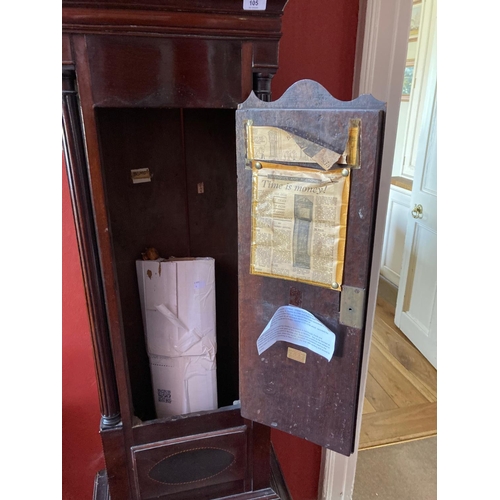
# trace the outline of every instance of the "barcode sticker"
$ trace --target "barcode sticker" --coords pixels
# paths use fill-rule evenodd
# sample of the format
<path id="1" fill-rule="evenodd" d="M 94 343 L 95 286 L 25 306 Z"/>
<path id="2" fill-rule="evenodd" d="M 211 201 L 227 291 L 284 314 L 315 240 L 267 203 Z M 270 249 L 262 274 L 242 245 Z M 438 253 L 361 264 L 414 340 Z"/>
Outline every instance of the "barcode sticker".
<path id="1" fill-rule="evenodd" d="M 171 396 L 171 392 L 170 390 L 158 389 L 158 401 L 161 403 L 167 403 L 171 404 L 172 403 Z"/>
<path id="2" fill-rule="evenodd" d="M 243 9 L 246 10 L 258 10 L 262 11 L 266 10 L 266 6 L 267 0 L 243 0 Z"/>

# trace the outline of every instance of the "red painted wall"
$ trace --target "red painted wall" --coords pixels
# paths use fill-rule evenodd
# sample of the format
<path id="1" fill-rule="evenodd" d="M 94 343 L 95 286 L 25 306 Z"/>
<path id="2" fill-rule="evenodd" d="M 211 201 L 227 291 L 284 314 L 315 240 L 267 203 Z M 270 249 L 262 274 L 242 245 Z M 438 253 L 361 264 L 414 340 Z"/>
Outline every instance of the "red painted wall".
<path id="1" fill-rule="evenodd" d="M 280 44 L 279 69 L 272 82 L 273 99 L 279 98 L 286 89 L 298 79 L 313 79 L 320 83 L 336 98 L 342 100 L 351 100 L 354 69 L 359 2 L 355 0 L 289 0 L 285 8 L 283 18 L 283 34 Z"/>
<path id="2" fill-rule="evenodd" d="M 329 0 L 289 0 L 283 16 L 283 34 L 280 44 L 280 67 L 272 82 L 273 99 L 279 98 L 288 87 L 296 81 L 302 79 L 312 79 L 320 83 L 336 98 L 342 100 L 350 100 L 352 95 L 358 14 L 358 2 L 346 0 L 335 1 Z M 273 429 L 272 440 L 291 494 L 294 500 L 317 500 L 318 486 L 321 456 L 321 447 Z"/>
<path id="3" fill-rule="evenodd" d="M 102 451 L 98 432 L 100 415 L 83 285 L 66 176 L 64 172 L 63 180 L 63 500 L 82 500 L 91 498 L 93 478 L 96 472 L 104 467 Z M 335 98 L 350 101 L 353 81 L 358 11 L 358 2 L 354 0 L 288 0 L 283 19 L 283 35 L 280 45 L 280 68 L 273 81 L 273 99 L 279 98 L 292 83 L 305 78 L 319 81 Z M 319 468 L 321 455 L 321 447 L 273 430 L 272 438 L 278 457 L 294 500 L 316 500 L 318 491 Z"/>
<path id="4" fill-rule="evenodd" d="M 93 482 L 96 472 L 104 468 L 104 462 L 99 433 L 100 413 L 86 303 L 67 178 L 63 160 L 62 212 L 62 252 L 63 256 L 62 269 L 62 335 L 62 382 L 62 443 L 63 449 L 62 500 L 80 500 L 92 498 Z"/>

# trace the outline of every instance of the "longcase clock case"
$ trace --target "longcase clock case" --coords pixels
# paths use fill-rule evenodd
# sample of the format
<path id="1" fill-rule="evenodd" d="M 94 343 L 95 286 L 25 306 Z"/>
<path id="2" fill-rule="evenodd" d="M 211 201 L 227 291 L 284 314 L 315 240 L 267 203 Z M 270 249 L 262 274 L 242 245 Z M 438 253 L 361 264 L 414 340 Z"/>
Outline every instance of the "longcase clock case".
<path id="1" fill-rule="evenodd" d="M 116 500 L 143 499 L 289 498 L 269 440 L 271 426 L 347 455 L 353 452 L 360 367 L 371 260 L 385 106 L 368 95 L 348 103 L 338 101 L 314 81 L 297 82 L 277 102 L 270 102 L 270 81 L 278 66 L 278 45 L 284 0 L 267 0 L 267 11 L 245 12 L 240 2 L 164 1 L 136 1 L 133 5 L 123 2 L 63 1 L 63 118 L 64 144 L 91 326 L 102 419 L 100 429 L 107 471 L 98 475 L 96 497 Z M 350 169 L 351 183 L 342 289 L 338 290 L 250 274 L 252 170 L 246 157 L 245 124 L 250 119 L 255 125 L 291 126 L 327 145 L 335 130 L 346 130 L 352 119 L 360 120 L 359 168 Z M 214 257 L 216 265 L 217 368 L 218 410 L 157 419 L 142 321 L 135 263 L 146 247 L 155 247 L 163 257 Z M 278 342 L 259 357 L 255 342 L 278 307 L 290 304 L 306 309 L 337 334 L 337 346 L 331 362 L 310 351 L 305 364 L 286 358 L 286 342 Z M 131 169 L 149 168 L 151 182 L 136 184 L 131 181 Z"/>

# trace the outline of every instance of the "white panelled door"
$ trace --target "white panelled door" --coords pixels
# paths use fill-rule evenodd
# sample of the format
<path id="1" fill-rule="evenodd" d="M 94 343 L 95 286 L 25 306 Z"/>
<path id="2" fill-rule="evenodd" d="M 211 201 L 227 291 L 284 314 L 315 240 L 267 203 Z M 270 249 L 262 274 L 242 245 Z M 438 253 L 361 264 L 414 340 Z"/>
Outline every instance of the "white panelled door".
<path id="1" fill-rule="evenodd" d="M 400 187 L 391 185 L 390 190 L 384 239 L 380 274 L 390 282 L 399 287 L 406 228 L 411 198 L 411 191 Z"/>
<path id="2" fill-rule="evenodd" d="M 402 268 L 396 306 L 395 323 L 428 360 L 437 369 L 437 206 L 437 165 L 436 128 L 437 116 L 436 41 L 434 36 L 433 48 L 428 83 L 417 155 L 411 200 L 405 239 Z"/>

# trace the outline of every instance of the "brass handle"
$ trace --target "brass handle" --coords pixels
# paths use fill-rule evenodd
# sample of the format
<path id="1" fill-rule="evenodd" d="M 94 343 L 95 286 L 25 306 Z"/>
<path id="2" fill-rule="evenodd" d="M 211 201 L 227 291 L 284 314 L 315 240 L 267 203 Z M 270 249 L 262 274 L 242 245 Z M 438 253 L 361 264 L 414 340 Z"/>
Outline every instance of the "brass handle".
<path id="1" fill-rule="evenodd" d="M 415 205 L 415 206 L 411 213 L 414 219 L 422 219 L 423 217 L 423 208 L 421 204 L 417 204 L 419 205 Z"/>

